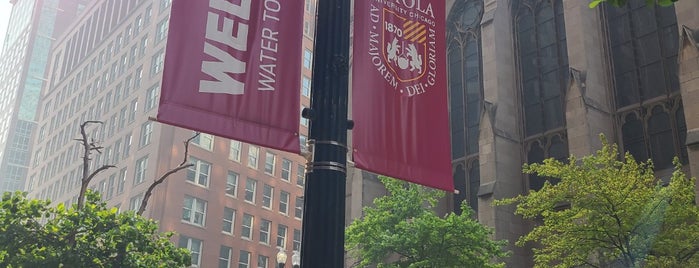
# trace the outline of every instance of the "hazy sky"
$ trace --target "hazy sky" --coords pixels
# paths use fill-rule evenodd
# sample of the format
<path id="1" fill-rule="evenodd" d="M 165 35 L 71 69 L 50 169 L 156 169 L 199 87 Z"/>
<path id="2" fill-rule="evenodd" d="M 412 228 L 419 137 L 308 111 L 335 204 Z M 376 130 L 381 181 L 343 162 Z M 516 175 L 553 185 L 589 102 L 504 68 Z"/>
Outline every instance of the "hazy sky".
<path id="1" fill-rule="evenodd" d="M 3 42 L 0 42 L 0 48 L 1 48 L 4 42 L 4 41 L 5 36 L 8 25 L 7 25 L 9 20 L 12 7 L 12 5 L 9 0 L 0 0 L 0 38 Z"/>

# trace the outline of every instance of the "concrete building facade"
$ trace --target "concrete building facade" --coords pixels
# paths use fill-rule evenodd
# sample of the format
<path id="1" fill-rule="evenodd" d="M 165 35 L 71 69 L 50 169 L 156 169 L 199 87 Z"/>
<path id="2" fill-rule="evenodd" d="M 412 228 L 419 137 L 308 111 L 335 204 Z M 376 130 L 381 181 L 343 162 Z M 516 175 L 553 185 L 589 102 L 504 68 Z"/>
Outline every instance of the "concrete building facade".
<path id="1" fill-rule="evenodd" d="M 136 210 L 140 205 L 145 191 L 152 181 L 182 162 L 184 155 L 183 142 L 194 135 L 192 131 L 158 123 L 149 119 L 156 115 L 161 82 L 171 0 L 101 0 L 92 2 L 56 41 L 50 54 L 51 66 L 47 82 L 42 91 L 37 120 L 38 131 L 33 138 L 34 147 L 27 185 L 31 197 L 71 204 L 76 203 L 80 184 L 83 148 L 74 139 L 79 138 L 80 124 L 88 120 L 98 120 L 103 124 L 90 124 L 87 129 L 88 138 L 104 148 L 101 153 L 92 155 L 90 171 L 107 164 L 117 166 L 100 173 L 91 181 L 89 188 L 99 192 L 107 203 L 122 210 Z M 192 251 L 193 267 L 276 267 L 276 256 L 280 248 L 288 255 L 287 266 L 291 266 L 293 251 L 300 250 L 303 195 L 306 159 L 302 156 L 290 154 L 202 133 L 190 144 L 188 161 L 195 166 L 171 176 L 154 191 L 144 215 L 160 222 L 161 231 L 176 231 L 173 242 Z M 309 0 L 306 4 L 303 44 L 302 100 L 298 111 L 309 105 L 315 1 Z M 303 146 L 306 141 L 308 122 L 302 119 L 299 126 Z"/>
<path id="2" fill-rule="evenodd" d="M 508 267 L 532 267 L 530 249 L 515 247 L 513 243 L 530 229 L 532 224 L 513 214 L 514 207 L 492 207 L 493 200 L 515 196 L 542 187 L 545 179 L 521 173 L 522 163 L 539 162 L 546 158 L 566 159 L 569 154 L 580 156 L 591 154 L 601 146 L 599 134 L 604 134 L 638 159 L 653 159 L 659 178 L 667 177 L 672 169 L 672 158 L 677 155 L 691 176 L 699 176 L 699 108 L 693 104 L 699 102 L 699 49 L 697 45 L 699 25 L 699 2 L 681 0 L 672 7 L 646 7 L 643 1 L 631 0 L 625 8 L 604 7 L 589 9 L 588 1 L 568 0 L 447 0 L 448 64 L 453 168 L 455 184 L 460 193 L 451 199 L 451 208 L 458 208 L 458 203 L 465 200 L 477 213 L 479 221 L 495 229 L 495 238 L 510 240 L 512 255 L 508 260 Z"/>
<path id="3" fill-rule="evenodd" d="M 23 190 L 31 155 L 31 136 L 36 127 L 36 109 L 39 102 L 40 91 L 45 80 L 47 66 L 51 46 L 54 40 L 65 30 L 68 25 L 85 7 L 87 0 L 12 0 L 13 5 L 6 35 L 4 36 L 0 62 L 0 192 Z"/>

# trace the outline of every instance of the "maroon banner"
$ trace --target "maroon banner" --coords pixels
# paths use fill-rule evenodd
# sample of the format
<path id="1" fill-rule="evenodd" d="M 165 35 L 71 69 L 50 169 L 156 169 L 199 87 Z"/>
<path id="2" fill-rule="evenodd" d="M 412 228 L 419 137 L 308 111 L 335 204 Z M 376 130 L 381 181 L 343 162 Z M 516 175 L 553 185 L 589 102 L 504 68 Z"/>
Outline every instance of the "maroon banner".
<path id="1" fill-rule="evenodd" d="M 446 76 L 445 23 L 445 5 L 443 0 L 397 0 L 393 1 L 371 0 L 355 0 L 354 19 L 352 90 L 352 118 L 355 123 L 352 133 L 353 156 L 357 167 L 373 172 L 448 191 L 454 191 L 451 168 Z"/>
<path id="2" fill-rule="evenodd" d="M 258 1 L 244 0 L 233 1 L 225 0 L 174 0 L 172 4 L 160 103 L 157 117 L 160 122 L 289 152 L 299 153 L 299 116 L 303 13 L 304 6 L 301 1 L 273 0 Z"/>

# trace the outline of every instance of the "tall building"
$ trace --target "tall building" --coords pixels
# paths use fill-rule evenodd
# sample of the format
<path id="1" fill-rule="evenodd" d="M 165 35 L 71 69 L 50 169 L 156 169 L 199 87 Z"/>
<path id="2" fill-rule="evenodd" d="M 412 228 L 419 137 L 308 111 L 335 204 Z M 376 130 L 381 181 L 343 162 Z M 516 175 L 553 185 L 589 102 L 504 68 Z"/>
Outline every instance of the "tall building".
<path id="1" fill-rule="evenodd" d="M 513 207 L 492 207 L 492 201 L 525 193 L 542 187 L 545 178 L 522 174 L 521 169 L 523 163 L 539 162 L 550 157 L 563 160 L 570 154 L 581 156 L 591 154 L 601 146 L 598 134 L 603 133 L 639 160 L 653 159 L 658 178 L 667 178 L 672 170 L 672 158 L 677 155 L 691 176 L 699 177 L 699 107 L 693 104 L 699 102 L 699 51 L 697 46 L 699 25 L 699 2 L 681 0 L 671 7 L 646 7 L 643 0 L 631 0 L 627 6 L 620 8 L 604 6 L 590 10 L 586 1 L 542 0 L 448 0 L 447 28 L 448 32 L 448 64 L 453 170 L 455 185 L 461 194 L 453 195 L 452 208 L 465 199 L 476 212 L 479 221 L 495 229 L 495 238 L 509 240 L 513 254 L 508 260 L 508 267 L 532 267 L 532 257 L 529 249 L 512 246 L 514 242 L 531 228 L 532 223 L 513 215 Z"/>
<path id="2" fill-rule="evenodd" d="M 0 63 L 0 192 L 23 190 L 31 153 L 31 136 L 36 127 L 36 110 L 39 100 L 40 91 L 45 80 L 48 57 L 53 40 L 61 34 L 69 24 L 84 7 L 87 0 L 11 0 L 13 5 L 6 35 L 3 42 Z"/>
<path id="3" fill-rule="evenodd" d="M 42 92 L 37 123 L 39 129 L 33 139 L 34 147 L 27 187 L 31 197 L 72 204 L 76 202 L 81 178 L 82 148 L 74 139 L 79 137 L 80 124 L 88 120 L 99 120 L 104 124 L 92 124 L 86 129 L 90 139 L 105 148 L 100 154 L 93 154 L 90 164 L 90 170 L 108 164 L 117 166 L 101 173 L 92 180 L 89 187 L 100 192 L 107 203 L 122 210 L 134 210 L 139 207 L 145 191 L 153 180 L 179 164 L 184 158 L 183 142 L 193 136 L 194 132 L 148 120 L 156 115 L 161 82 L 171 0 L 94 0 L 56 41 L 50 54 L 51 66 L 47 82 Z M 156 189 L 143 216 L 158 220 L 162 231 L 175 231 L 174 243 L 191 250 L 193 267 L 274 267 L 279 246 L 288 254 L 287 266 L 291 267 L 292 251 L 300 249 L 304 178 L 306 161 L 304 157 L 209 135 L 201 133 L 189 147 L 189 160 L 194 166 L 170 177 Z M 302 99 L 298 110 L 309 106 L 314 9 L 315 1 L 310 0 L 306 2 L 303 58 Z M 305 146 L 308 122 L 304 119 L 300 123 L 302 142 Z"/>

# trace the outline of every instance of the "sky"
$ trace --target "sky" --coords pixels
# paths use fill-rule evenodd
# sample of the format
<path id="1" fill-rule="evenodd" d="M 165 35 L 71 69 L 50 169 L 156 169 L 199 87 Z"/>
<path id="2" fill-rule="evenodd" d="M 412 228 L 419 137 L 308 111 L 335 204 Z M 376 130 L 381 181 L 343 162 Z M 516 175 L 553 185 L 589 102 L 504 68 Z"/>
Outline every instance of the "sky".
<path id="1" fill-rule="evenodd" d="M 0 48 L 1 48 L 4 42 L 4 40 L 9 20 L 12 7 L 12 5 L 9 0 L 0 0 Z"/>

